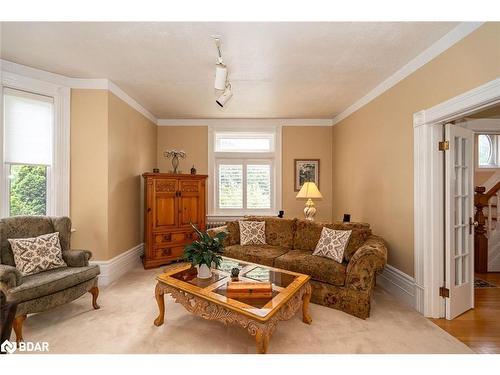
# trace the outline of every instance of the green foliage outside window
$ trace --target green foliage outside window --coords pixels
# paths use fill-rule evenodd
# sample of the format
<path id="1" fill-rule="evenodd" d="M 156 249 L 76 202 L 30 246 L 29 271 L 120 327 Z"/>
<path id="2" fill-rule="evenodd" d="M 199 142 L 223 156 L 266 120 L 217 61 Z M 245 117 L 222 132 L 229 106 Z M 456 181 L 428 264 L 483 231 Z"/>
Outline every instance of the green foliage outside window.
<path id="1" fill-rule="evenodd" d="M 46 166 L 16 165 L 11 165 L 10 170 L 11 179 L 10 180 L 10 216 L 23 215 L 46 215 Z"/>

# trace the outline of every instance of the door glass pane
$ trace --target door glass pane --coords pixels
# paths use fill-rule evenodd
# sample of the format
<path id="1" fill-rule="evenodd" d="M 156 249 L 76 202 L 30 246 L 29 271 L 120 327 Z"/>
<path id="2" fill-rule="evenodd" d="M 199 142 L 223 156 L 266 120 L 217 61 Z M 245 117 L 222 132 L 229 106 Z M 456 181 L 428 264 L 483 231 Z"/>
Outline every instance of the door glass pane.
<path id="1" fill-rule="evenodd" d="M 462 234 L 462 238 L 461 253 L 463 254 L 467 253 L 467 242 L 469 237 L 468 236 L 468 229 L 465 225 L 461 227 Z"/>
<path id="2" fill-rule="evenodd" d="M 247 208 L 252 209 L 271 209 L 271 170 L 270 165 L 259 164 L 261 165 L 247 165 Z"/>
<path id="3" fill-rule="evenodd" d="M 456 196 L 460 194 L 460 187 L 459 182 L 460 180 L 458 176 L 459 176 L 460 172 L 460 168 L 459 166 L 455 166 L 454 170 L 454 174 L 453 179 L 454 183 L 453 185 L 454 189 L 453 194 Z"/>
<path id="4" fill-rule="evenodd" d="M 455 255 L 459 255 L 460 254 L 459 245 L 460 241 L 461 243 L 461 229 L 460 227 L 456 227 L 455 230 L 455 241 L 454 243 Z"/>
<path id="5" fill-rule="evenodd" d="M 455 165 L 460 165 L 460 159 L 461 161 L 460 153 L 461 155 L 460 144 L 460 138 L 458 137 L 454 137 L 454 151 L 455 156 L 454 161 L 455 159 Z"/>
<path id="6" fill-rule="evenodd" d="M 469 257 L 470 256 L 466 255 L 462 257 L 461 256 L 462 266 L 462 283 L 466 283 L 468 282 L 468 278 L 469 268 L 468 269 L 469 262 L 468 264 Z"/>
<path id="7" fill-rule="evenodd" d="M 461 220 L 460 217 L 460 212 L 459 208 L 461 200 L 460 197 L 456 197 L 455 199 L 454 212 L 454 225 L 459 225 Z"/>
<path id="8" fill-rule="evenodd" d="M 462 258 L 458 257 L 456 258 L 455 259 L 455 285 L 457 285 L 457 286 L 461 284 L 461 275 L 462 277 L 461 268 L 461 259 Z"/>
<path id="9" fill-rule="evenodd" d="M 219 191 L 219 208 L 239 209 L 243 208 L 243 165 L 227 165 L 221 164 L 219 167 L 218 175 Z"/>
<path id="10" fill-rule="evenodd" d="M 464 166 L 466 165 L 466 149 L 467 151 L 466 144 L 467 140 L 464 138 L 460 138 L 461 142 L 461 151 L 460 149 L 461 157 L 461 165 Z"/>
<path id="11" fill-rule="evenodd" d="M 10 165 L 9 174 L 9 194 L 10 216 L 23 215 L 46 215 L 47 177 L 47 167 L 36 165 Z"/>
<path id="12" fill-rule="evenodd" d="M 461 192 L 462 190 L 462 195 L 467 195 L 468 193 L 468 170 L 465 166 L 464 168 L 461 168 L 461 172 L 462 176 L 461 177 L 462 185 Z"/>

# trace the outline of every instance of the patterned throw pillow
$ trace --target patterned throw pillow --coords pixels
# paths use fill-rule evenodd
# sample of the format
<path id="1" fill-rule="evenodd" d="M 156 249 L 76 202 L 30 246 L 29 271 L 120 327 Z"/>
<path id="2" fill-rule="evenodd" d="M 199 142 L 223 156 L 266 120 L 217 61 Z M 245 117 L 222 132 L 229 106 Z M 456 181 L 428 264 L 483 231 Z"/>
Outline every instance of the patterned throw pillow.
<path id="1" fill-rule="evenodd" d="M 265 237 L 265 221 L 239 221 L 240 235 L 240 245 L 255 245 L 266 244 Z"/>
<path id="2" fill-rule="evenodd" d="M 313 255 L 321 256 L 332 259 L 338 262 L 338 263 L 342 263 L 344 252 L 346 248 L 349 241 L 350 236 L 352 232 L 351 230 L 336 230 L 323 227 L 320 238 L 313 253 Z"/>
<path id="3" fill-rule="evenodd" d="M 14 257 L 16 268 L 24 275 L 30 275 L 42 272 L 48 270 L 67 266 L 62 257 L 62 251 L 59 240 L 59 232 L 56 232 L 32 238 L 13 239 L 9 239 Z"/>

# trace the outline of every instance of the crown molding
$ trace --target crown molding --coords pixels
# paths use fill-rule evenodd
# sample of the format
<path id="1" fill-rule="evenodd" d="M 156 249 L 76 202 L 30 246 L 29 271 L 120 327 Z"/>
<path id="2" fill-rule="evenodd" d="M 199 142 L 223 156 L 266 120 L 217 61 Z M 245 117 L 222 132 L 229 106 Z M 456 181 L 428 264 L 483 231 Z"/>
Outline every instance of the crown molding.
<path id="1" fill-rule="evenodd" d="M 113 82 L 107 78 L 97 79 L 74 78 L 34 68 L 2 59 L 0 62 L 1 71 L 19 75 L 65 87 L 73 89 L 93 89 L 108 90 L 118 97 L 155 124 L 157 124 L 157 118 L 150 112 Z"/>
<path id="2" fill-rule="evenodd" d="M 413 117 L 414 127 L 418 127 L 426 124 L 442 122 L 448 121 L 452 121 L 456 119 L 478 111 L 481 109 L 500 103 L 500 77 L 482 85 L 457 96 L 428 109 L 414 113 Z"/>
<path id="3" fill-rule="evenodd" d="M 404 79 L 429 62 L 446 50 L 479 28 L 485 22 L 463 22 L 449 32 L 412 60 L 397 71 L 392 75 L 377 86 L 342 112 L 333 118 L 332 125 L 335 125 L 355 112 L 391 88 Z"/>
<path id="4" fill-rule="evenodd" d="M 226 125 L 231 127 L 238 126 L 244 127 L 247 126 L 323 126 L 332 126 L 332 119 L 288 119 L 278 118 L 274 119 L 236 118 L 212 118 L 208 119 L 158 119 L 157 126 L 222 126 Z"/>

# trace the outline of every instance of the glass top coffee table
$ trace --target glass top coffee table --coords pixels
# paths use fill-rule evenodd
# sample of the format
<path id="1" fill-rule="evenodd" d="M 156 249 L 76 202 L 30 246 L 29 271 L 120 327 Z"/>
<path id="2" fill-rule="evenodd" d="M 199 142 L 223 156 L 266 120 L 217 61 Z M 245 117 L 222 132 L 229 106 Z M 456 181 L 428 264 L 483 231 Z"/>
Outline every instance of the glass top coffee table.
<path id="1" fill-rule="evenodd" d="M 308 307 L 311 295 L 310 276 L 280 269 L 224 257 L 219 269 L 212 269 L 212 277 L 208 279 L 197 279 L 197 271 L 188 264 L 181 264 L 158 276 L 155 294 L 159 309 L 159 314 L 154 323 L 157 327 L 163 324 L 165 315 L 164 294 L 170 294 L 175 301 L 183 305 L 188 311 L 205 319 L 219 321 L 239 325 L 247 330 L 250 335 L 255 336 L 258 353 L 266 353 L 270 337 L 279 321 L 290 319 L 302 306 L 303 321 L 309 325 L 312 320 L 308 311 Z M 234 299 L 226 296 L 227 286 L 231 279 L 230 273 L 232 268 L 240 268 L 239 281 L 244 282 L 270 282 L 272 286 L 272 296 L 263 298 Z"/>

